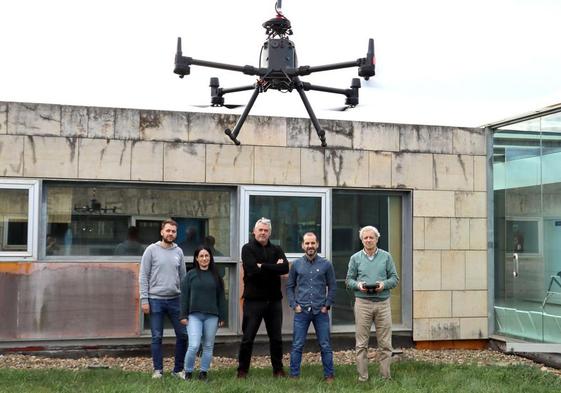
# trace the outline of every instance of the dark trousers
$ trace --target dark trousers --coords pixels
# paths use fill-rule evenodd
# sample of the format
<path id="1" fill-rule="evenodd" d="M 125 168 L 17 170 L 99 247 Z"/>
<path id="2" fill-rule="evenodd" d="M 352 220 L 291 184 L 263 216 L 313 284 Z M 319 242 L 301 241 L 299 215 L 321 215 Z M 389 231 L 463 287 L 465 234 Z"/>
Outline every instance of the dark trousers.
<path id="1" fill-rule="evenodd" d="M 274 301 L 244 300 L 243 311 L 242 329 L 243 335 L 240 347 L 238 359 L 239 362 L 238 371 L 248 372 L 250 365 L 254 340 L 261 323 L 264 319 L 270 345 L 270 354 L 272 367 L 274 372 L 283 370 L 282 357 L 283 353 L 282 342 L 282 307 L 281 300 Z"/>

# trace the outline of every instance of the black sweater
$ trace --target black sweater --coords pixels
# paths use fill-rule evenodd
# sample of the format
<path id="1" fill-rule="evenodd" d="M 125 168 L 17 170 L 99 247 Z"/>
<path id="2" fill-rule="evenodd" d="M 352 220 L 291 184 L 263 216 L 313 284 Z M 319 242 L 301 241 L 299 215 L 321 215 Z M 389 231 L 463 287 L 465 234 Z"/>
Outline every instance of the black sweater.
<path id="1" fill-rule="evenodd" d="M 252 239 L 242 247 L 242 260 L 244 271 L 244 285 L 243 298 L 250 300 L 278 300 L 282 299 L 281 284 L 280 276 L 289 273 L 289 268 L 288 261 L 283 251 L 280 247 L 269 242 L 264 246 L 254 239 Z M 277 264 L 278 259 L 283 259 L 283 263 Z M 262 264 L 261 269 L 257 265 L 258 263 Z"/>
<path id="2" fill-rule="evenodd" d="M 188 318 L 189 313 L 199 312 L 217 315 L 220 321 L 224 321 L 226 316 L 226 305 L 224 287 L 218 286 L 212 273 L 208 270 L 204 271 L 202 270 L 192 269 L 186 275 L 181 284 L 181 304 L 180 319 Z"/>

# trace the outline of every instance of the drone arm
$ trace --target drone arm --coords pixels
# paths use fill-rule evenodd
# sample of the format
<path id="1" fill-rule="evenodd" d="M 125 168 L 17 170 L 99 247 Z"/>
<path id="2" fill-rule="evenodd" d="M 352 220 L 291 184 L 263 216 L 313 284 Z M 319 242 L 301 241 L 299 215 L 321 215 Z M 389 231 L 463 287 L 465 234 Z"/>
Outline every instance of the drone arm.
<path id="1" fill-rule="evenodd" d="M 225 133 L 236 145 L 240 145 L 240 141 L 237 138 L 241 128 L 247 117 L 251 109 L 255 102 L 257 97 L 261 90 L 261 88 L 257 83 L 254 87 L 254 91 L 244 111 L 241 116 L 238 120 L 235 126 L 233 131 L 229 129 L 225 129 Z"/>
<path id="2" fill-rule="evenodd" d="M 375 64 L 374 43 L 374 39 L 369 39 L 366 57 L 358 59 L 354 61 L 345 62 L 316 66 L 301 66 L 294 70 L 293 75 L 296 76 L 301 76 L 308 75 L 314 72 L 319 72 L 352 67 L 359 66 L 358 74 L 360 77 L 364 77 L 366 80 L 375 75 Z"/>
<path id="3" fill-rule="evenodd" d="M 359 104 L 359 97 L 358 90 L 361 86 L 360 79 L 358 78 L 353 78 L 351 85 L 349 89 L 339 89 L 330 87 L 314 85 L 306 82 L 302 82 L 302 86 L 303 90 L 307 91 L 311 90 L 346 95 L 346 104 L 353 107 Z"/>
<path id="4" fill-rule="evenodd" d="M 259 69 L 249 65 L 241 66 L 234 65 L 223 63 L 214 62 L 203 60 L 190 58 L 188 57 L 186 58 L 190 65 L 196 65 L 206 67 L 222 69 L 233 71 L 241 72 L 247 75 L 259 75 L 260 73 Z"/>
<path id="5" fill-rule="evenodd" d="M 246 85 L 248 86 L 243 86 L 231 88 L 221 88 L 221 92 L 220 90 L 221 95 L 225 95 L 225 94 L 238 92 L 252 90 L 255 88 L 255 85 Z"/>
<path id="6" fill-rule="evenodd" d="M 336 63 L 318 66 L 301 66 L 296 69 L 296 75 L 301 76 L 309 75 L 314 72 L 319 72 L 332 70 L 360 66 L 365 59 L 358 59 L 354 61 Z"/>
<path id="7" fill-rule="evenodd" d="M 241 72 L 247 75 L 258 75 L 262 74 L 262 70 L 249 65 L 241 66 L 234 65 L 223 63 L 214 62 L 187 57 L 182 55 L 181 38 L 178 36 L 177 49 L 175 57 L 175 64 L 174 73 L 178 74 L 182 78 L 186 75 L 190 75 L 190 65 L 195 65 Z"/>
<path id="8" fill-rule="evenodd" d="M 350 89 L 339 89 L 330 87 L 314 85 L 303 81 L 302 86 L 305 91 L 313 90 L 311 91 L 318 91 L 330 93 L 341 94 L 347 96 L 351 95 L 352 94 Z"/>
<path id="9" fill-rule="evenodd" d="M 318 136 L 321 142 L 321 147 L 327 147 L 325 136 L 325 131 L 321 129 L 321 127 L 318 120 L 304 91 L 303 85 L 296 76 L 294 79 L 296 83 L 295 87 L 299 94 L 302 100 Z"/>

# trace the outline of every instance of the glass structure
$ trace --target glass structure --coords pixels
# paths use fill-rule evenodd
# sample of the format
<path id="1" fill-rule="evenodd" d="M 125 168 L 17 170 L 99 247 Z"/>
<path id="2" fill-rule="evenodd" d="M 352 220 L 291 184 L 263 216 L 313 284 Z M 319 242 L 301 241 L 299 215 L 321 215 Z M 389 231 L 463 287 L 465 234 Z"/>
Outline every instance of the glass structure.
<path id="1" fill-rule="evenodd" d="M 494 307 L 495 333 L 536 342 L 561 343 L 561 113 L 557 112 L 495 129 L 493 140 L 494 260 Z"/>

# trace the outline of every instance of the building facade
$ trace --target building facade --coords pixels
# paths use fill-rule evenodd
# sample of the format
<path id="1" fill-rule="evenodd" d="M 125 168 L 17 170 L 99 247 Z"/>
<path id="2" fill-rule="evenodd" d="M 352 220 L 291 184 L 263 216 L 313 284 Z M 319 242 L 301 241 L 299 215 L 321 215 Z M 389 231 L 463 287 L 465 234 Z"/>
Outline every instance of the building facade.
<path id="1" fill-rule="evenodd" d="M 248 240 L 252 225 L 261 215 L 273 219 L 272 241 L 281 244 L 290 259 L 301 255 L 300 238 L 305 231 L 315 231 L 320 238 L 321 254 L 333 261 L 339 289 L 332 313 L 333 332 L 353 332 L 352 295 L 343 287 L 349 256 L 361 248 L 358 231 L 362 225 L 376 225 L 381 232 L 380 246 L 393 254 L 402 281 L 392 294 L 393 330 L 409 332 L 415 341 L 487 339 L 494 324 L 493 294 L 489 281 L 488 173 L 491 167 L 488 153 L 492 138 L 489 129 L 321 120 L 329 147 L 321 148 L 308 119 L 265 117 L 249 117 L 240 134 L 241 146 L 234 146 L 223 132 L 237 117 L 229 115 L 0 102 L 0 310 L 0 347 L 15 347 L 39 343 L 68 343 L 97 341 L 132 342 L 148 338 L 150 329 L 140 310 L 138 290 L 139 256 L 146 245 L 158 240 L 159 221 L 172 216 L 179 224 L 178 244 L 183 248 L 188 266 L 192 261 L 193 246 L 204 243 L 212 246 L 226 284 L 229 306 L 228 324 L 218 335 L 237 336 L 241 331 L 240 299 L 242 280 L 240 248 Z M 285 304 L 284 332 L 290 333 L 292 317 Z"/>

